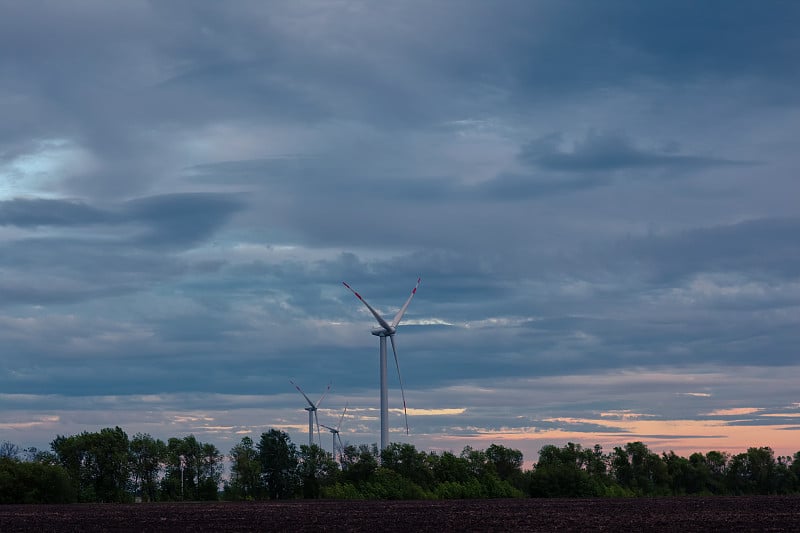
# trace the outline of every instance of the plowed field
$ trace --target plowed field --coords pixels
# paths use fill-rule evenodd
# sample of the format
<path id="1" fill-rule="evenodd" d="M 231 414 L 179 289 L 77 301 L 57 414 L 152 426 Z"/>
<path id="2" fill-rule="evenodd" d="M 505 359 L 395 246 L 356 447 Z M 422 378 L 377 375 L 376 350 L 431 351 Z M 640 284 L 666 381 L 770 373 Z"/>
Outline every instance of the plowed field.
<path id="1" fill-rule="evenodd" d="M 391 532 L 446 531 L 673 531 L 800 531 L 800 497 L 682 497 L 645 499 L 551 499 L 424 501 L 309 501 L 230 503 L 87 504 L 62 505 L 0 505 L 0 531 L 171 531 L 337 531 Z"/>

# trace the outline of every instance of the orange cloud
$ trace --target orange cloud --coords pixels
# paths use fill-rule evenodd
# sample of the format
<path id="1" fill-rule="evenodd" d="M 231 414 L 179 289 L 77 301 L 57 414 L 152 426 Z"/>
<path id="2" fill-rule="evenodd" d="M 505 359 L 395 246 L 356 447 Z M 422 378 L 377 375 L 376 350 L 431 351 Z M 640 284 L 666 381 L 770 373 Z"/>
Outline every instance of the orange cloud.
<path id="1" fill-rule="evenodd" d="M 707 416 L 736 416 L 753 414 L 764 410 L 761 408 L 743 407 L 741 408 L 719 409 L 711 411 L 704 414 Z"/>

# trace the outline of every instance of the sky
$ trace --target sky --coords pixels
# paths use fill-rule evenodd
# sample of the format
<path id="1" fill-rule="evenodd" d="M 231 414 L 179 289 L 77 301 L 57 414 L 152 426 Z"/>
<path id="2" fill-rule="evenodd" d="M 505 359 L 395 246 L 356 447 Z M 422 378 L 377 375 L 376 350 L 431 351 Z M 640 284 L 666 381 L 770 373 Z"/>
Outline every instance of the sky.
<path id="1" fill-rule="evenodd" d="M 164 439 L 192 434 L 226 453 L 243 438 L 280 428 L 298 445 L 308 442 L 306 402 L 289 381 L 293 380 L 315 401 L 332 385 L 318 411 L 320 423 L 340 427 L 345 444 L 379 442 L 378 342 L 370 312 L 341 283 L 345 280 L 379 311 L 392 318 L 421 276 L 422 282 L 395 337 L 409 415 L 406 435 L 397 373 L 390 355 L 390 439 L 428 451 L 483 449 L 494 443 L 521 450 L 528 468 L 545 444 L 613 447 L 640 440 L 653 451 L 742 453 L 750 446 L 771 446 L 779 456 L 800 451 L 800 62 L 800 4 L 789 1 L 513 1 L 202 1 L 0 0 L 0 440 L 47 450 L 54 437 L 116 426 Z M 330 450 L 332 436 L 323 429 L 322 444 Z"/>

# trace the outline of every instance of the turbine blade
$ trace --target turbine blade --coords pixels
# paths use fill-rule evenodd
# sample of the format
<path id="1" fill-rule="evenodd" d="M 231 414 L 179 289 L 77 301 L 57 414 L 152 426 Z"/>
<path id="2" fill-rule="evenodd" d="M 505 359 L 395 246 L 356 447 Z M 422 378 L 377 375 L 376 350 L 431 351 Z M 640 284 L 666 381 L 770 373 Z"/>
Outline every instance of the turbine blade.
<path id="1" fill-rule="evenodd" d="M 344 410 L 341 415 L 338 423 L 336 427 L 337 431 L 340 429 L 342 422 L 348 407 L 348 403 L 346 403 Z"/>
<path id="2" fill-rule="evenodd" d="M 333 433 L 336 433 L 337 431 L 336 429 L 332 428 L 331 427 L 324 424 L 320 424 L 320 427 L 326 428 L 328 430 Z"/>
<path id="3" fill-rule="evenodd" d="M 316 404 L 315 407 L 318 407 L 322 401 L 326 396 L 329 392 L 331 388 L 331 383 L 329 383 L 325 391 Z"/>
<path id="4" fill-rule="evenodd" d="M 394 328 L 396 328 L 406 311 L 406 310 L 415 294 L 419 286 L 421 281 L 421 276 L 417 281 L 416 285 L 405 303 L 398 312 L 394 318 L 391 325 Z"/>
<path id="5" fill-rule="evenodd" d="M 352 287 L 345 282 L 342 284 L 349 289 L 370 311 L 376 319 L 380 326 L 384 328 L 387 332 L 391 332 L 392 328 L 378 312 L 363 299 L 359 293 L 355 291 Z"/>
<path id="6" fill-rule="evenodd" d="M 403 402 L 405 421 L 407 436 L 409 433 L 409 429 L 408 425 L 407 414 L 406 401 L 404 395 L 404 389 L 400 372 L 399 365 L 396 348 L 395 344 L 394 335 L 390 335 L 391 342 L 395 361 L 398 374 L 398 378 L 400 385 L 402 398 Z"/>
<path id="7" fill-rule="evenodd" d="M 318 439 L 320 448 L 322 448 L 322 442 L 321 438 L 320 425 L 318 421 L 317 412 L 318 411 L 314 410 L 314 416 L 317 427 Z"/>
<path id="8" fill-rule="evenodd" d="M 295 386 L 295 387 L 303 396 L 307 401 L 311 407 L 315 409 L 316 408 L 314 404 L 313 403 L 297 384 L 291 380 L 290 379 L 290 383 Z"/>

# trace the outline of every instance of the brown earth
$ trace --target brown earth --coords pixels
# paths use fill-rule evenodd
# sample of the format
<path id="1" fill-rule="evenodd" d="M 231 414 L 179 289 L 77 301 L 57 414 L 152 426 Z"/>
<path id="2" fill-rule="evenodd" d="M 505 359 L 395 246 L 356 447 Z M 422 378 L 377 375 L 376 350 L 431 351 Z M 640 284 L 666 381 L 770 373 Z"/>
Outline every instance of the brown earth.
<path id="1" fill-rule="evenodd" d="M 786 497 L 703 497 L 616 499 L 525 499 L 503 500 L 399 501 L 310 501 L 222 503 L 84 504 L 62 505 L 0 505 L 0 532 L 34 531 L 210 531 L 359 531 L 383 533 L 391 532 L 446 531 L 663 531 L 800 531 L 800 496 Z"/>

